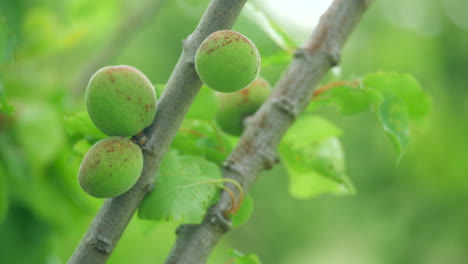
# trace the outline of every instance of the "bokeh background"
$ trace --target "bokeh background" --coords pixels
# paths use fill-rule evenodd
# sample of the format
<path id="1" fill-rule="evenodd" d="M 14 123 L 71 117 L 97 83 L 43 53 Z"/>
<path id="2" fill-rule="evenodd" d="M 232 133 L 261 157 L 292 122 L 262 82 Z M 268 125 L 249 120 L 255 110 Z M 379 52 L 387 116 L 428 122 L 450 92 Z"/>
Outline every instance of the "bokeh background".
<path id="1" fill-rule="evenodd" d="M 251 191 L 256 209 L 249 221 L 226 236 L 210 258 L 210 263 L 225 263 L 229 258 L 229 249 L 234 248 L 246 253 L 255 252 L 265 264 L 321 263 L 336 264 L 412 263 L 437 264 L 441 263 L 468 264 L 468 20 L 466 16 L 468 2 L 461 0 L 375 0 L 343 50 L 341 66 L 333 71 L 342 79 L 353 79 L 364 74 L 381 70 L 412 73 L 432 97 L 433 109 L 425 123 L 412 126 L 411 146 L 399 165 L 395 167 L 395 155 L 391 143 L 370 112 L 344 118 L 333 109 L 325 109 L 320 112 L 342 128 L 348 173 L 357 190 L 357 195 L 345 197 L 322 195 L 309 200 L 296 200 L 288 194 L 288 177 L 281 165 L 262 175 Z M 76 183 L 76 174 L 80 161 L 71 137 L 66 131 L 64 117 L 85 109 L 83 91 L 91 72 L 104 65 L 129 64 L 141 69 L 155 83 L 165 83 L 182 49 L 181 41 L 193 31 L 207 4 L 208 0 L 171 0 L 161 5 L 141 0 L 1 0 L 0 5 L 0 78 L 1 92 L 15 108 L 13 115 L 0 114 L 0 263 L 65 263 L 103 201 L 86 196 Z M 257 0 L 244 10 L 234 28 L 254 40 L 263 58 L 278 53 L 281 49 L 261 27 L 261 16 L 269 17 L 299 44 L 308 36 L 330 1 L 289 1 Z M 162 263 L 175 239 L 174 230 L 179 223 L 158 223 L 134 218 L 108 263 Z M 284 68 L 281 64 L 264 67 L 261 74 L 272 83 L 276 82 Z"/>

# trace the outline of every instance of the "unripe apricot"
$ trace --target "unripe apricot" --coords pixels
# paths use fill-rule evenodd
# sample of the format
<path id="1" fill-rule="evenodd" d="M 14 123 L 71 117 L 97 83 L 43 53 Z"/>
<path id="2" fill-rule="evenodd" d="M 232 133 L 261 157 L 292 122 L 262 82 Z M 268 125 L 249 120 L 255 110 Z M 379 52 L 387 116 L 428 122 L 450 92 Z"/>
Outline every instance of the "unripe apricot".
<path id="1" fill-rule="evenodd" d="M 143 156 L 140 147 L 127 138 L 121 137 L 109 137 L 99 141 L 89 149 L 81 164 L 78 175 L 78 180 L 81 187 L 89 194 L 98 198 L 110 198 L 122 194 L 131 188 L 137 181 L 143 169 Z"/>
<path id="2" fill-rule="evenodd" d="M 256 79 L 259 73 L 260 57 L 257 49 L 253 43 L 245 36 L 237 32 L 230 30 L 221 30 L 213 33 L 206 38 L 201 44 L 196 53 L 195 64 L 196 70 L 201 80 L 209 87 L 220 92 L 234 92 L 246 87 Z"/>
<path id="3" fill-rule="evenodd" d="M 216 120 L 221 129 L 227 133 L 237 136 L 241 135 L 243 128 L 243 122 L 245 118 L 255 113 L 261 105 L 267 98 L 271 92 L 271 87 L 267 81 L 262 78 L 259 78 L 246 88 L 233 93 L 217 93 L 219 101 L 219 108 L 216 116 Z"/>
<path id="4" fill-rule="evenodd" d="M 97 71 L 91 78 L 87 88 L 85 100 L 90 117 L 98 128 L 108 135 L 113 136 L 131 136 L 138 133 L 151 124 L 154 119 L 156 112 L 156 95 L 153 86 L 147 77 L 140 71 L 134 67 L 123 65 L 118 66 L 111 66 L 105 67 Z"/>

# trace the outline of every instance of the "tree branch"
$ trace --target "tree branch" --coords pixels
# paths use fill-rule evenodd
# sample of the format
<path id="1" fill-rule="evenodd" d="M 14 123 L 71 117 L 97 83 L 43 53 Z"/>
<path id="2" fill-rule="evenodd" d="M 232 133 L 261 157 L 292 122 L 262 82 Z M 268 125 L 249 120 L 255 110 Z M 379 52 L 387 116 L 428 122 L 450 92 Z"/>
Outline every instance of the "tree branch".
<path id="1" fill-rule="evenodd" d="M 195 52 L 203 40 L 211 33 L 218 30 L 231 28 L 239 14 L 246 0 L 213 0 L 206 11 L 194 32 L 184 41 L 183 51 L 175 68 L 158 103 L 158 111 L 154 123 L 139 137 L 147 139 L 142 141 L 147 142 L 142 146 L 144 157 L 144 167 L 141 177 L 132 189 L 120 196 L 106 200 L 68 262 L 70 264 L 104 263 L 109 257 L 131 218 L 146 194 L 151 190 L 154 183 L 155 173 L 163 157 L 174 137 L 189 107 L 199 90 L 202 84 L 195 70 L 194 65 Z"/>
<path id="2" fill-rule="evenodd" d="M 246 191 L 250 188 L 259 173 L 263 170 L 271 168 L 278 160 L 276 149 L 282 137 L 298 115 L 303 111 L 309 102 L 315 87 L 330 68 L 339 63 L 340 51 L 346 40 L 370 3 L 370 0 L 335 0 L 321 18 L 319 24 L 311 37 L 304 46 L 296 51 L 295 57 L 281 78 L 269 99 L 262 106 L 253 117 L 249 118 L 246 123 L 246 128 L 237 146 L 225 162 L 223 170 L 224 177 L 233 179 L 240 183 Z M 218 203 L 209 209 L 202 223 L 197 225 L 183 225 L 178 229 L 176 242 L 165 264 L 197 264 L 206 263 L 208 256 L 216 244 L 230 228 L 230 221 L 224 218 L 224 214 L 231 206 L 231 198 L 224 191 Z"/>

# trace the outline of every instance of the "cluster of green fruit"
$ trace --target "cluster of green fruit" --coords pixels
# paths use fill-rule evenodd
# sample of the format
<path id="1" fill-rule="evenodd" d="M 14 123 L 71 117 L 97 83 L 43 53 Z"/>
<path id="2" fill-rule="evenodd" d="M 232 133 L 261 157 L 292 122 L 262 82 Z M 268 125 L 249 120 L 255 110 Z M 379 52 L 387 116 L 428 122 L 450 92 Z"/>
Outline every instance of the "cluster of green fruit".
<path id="1" fill-rule="evenodd" d="M 97 127 L 110 137 L 99 141 L 86 153 L 79 170 L 78 179 L 81 186 L 86 192 L 95 197 L 106 198 L 117 196 L 129 190 L 137 181 L 143 168 L 143 156 L 140 147 L 128 138 L 140 132 L 152 123 L 156 114 L 156 95 L 153 86 L 146 76 L 138 70 L 129 66 L 115 66 L 101 68 L 91 78 L 86 91 L 86 102 L 88 113 Z M 260 65 L 260 57 L 257 49 L 251 41 L 241 34 L 230 30 L 222 30 L 213 33 L 203 41 L 196 53 L 195 64 L 196 71 L 203 82 L 209 87 L 216 90 L 220 106 L 216 116 L 216 121 L 225 132 L 236 136 L 240 135 L 243 129 L 243 120 L 257 110 L 270 93 L 270 85 L 264 80 L 258 77 Z"/>
<path id="2" fill-rule="evenodd" d="M 239 33 L 231 30 L 221 30 L 213 33 L 204 40 L 197 51 L 195 61 L 196 70 L 200 78 L 206 85 L 214 90 L 218 91 L 219 108 L 216 117 L 216 121 L 223 131 L 232 135 L 238 136 L 242 133 L 243 127 L 243 120 L 248 116 L 256 112 L 269 95 L 271 88 L 267 81 L 258 77 L 260 65 L 260 56 L 258 51 L 254 44 L 246 37 Z"/>
<path id="3" fill-rule="evenodd" d="M 85 97 L 88 113 L 97 127 L 110 137 L 101 140 L 91 147 L 85 156 L 81 164 L 78 175 L 79 184 L 86 192 L 95 197 L 106 198 L 117 196 L 129 190 L 137 181 L 143 168 L 143 156 L 140 147 L 128 138 L 139 133 L 153 122 L 156 114 L 156 95 L 152 84 L 144 74 L 134 67 L 124 65 L 120 66 L 105 67 L 99 70 L 92 76 L 87 88 Z"/>

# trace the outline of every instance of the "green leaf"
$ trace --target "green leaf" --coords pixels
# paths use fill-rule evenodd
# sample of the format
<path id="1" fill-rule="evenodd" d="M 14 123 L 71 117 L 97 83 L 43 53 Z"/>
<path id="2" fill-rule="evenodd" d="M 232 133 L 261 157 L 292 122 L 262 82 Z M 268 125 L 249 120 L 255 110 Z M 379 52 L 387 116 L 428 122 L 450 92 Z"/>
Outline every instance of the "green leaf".
<path id="1" fill-rule="evenodd" d="M 17 106 L 18 115 L 17 116 L 15 130 L 17 139 L 33 168 L 37 168 L 39 169 L 49 164 L 56 156 L 65 143 L 65 136 L 62 127 L 62 119 L 59 113 L 51 106 L 45 103 L 33 102 L 25 102 L 22 104 Z"/>
<path id="2" fill-rule="evenodd" d="M 76 217 L 80 215 L 83 211 L 78 212 L 75 206 L 77 201 L 68 198 L 68 190 L 61 182 L 70 178 L 78 188 L 76 181 L 76 171 L 72 174 L 60 174 L 55 171 L 55 162 L 44 171 L 30 171 L 31 163 L 25 159 L 25 153 L 10 141 L 9 138 L 3 136 L 0 132 L 0 159 L 6 174 L 8 185 L 8 193 L 12 200 L 19 202 L 39 218 L 59 227 L 63 227 L 76 220 Z M 63 155 L 63 152 L 58 153 Z"/>
<path id="3" fill-rule="evenodd" d="M 332 105 L 336 106 L 341 113 L 345 115 L 351 115 L 362 112 L 367 111 L 377 98 L 374 93 L 368 90 L 360 88 L 353 87 L 348 85 L 339 85 L 318 94 L 314 97 L 309 106 L 307 110 L 315 111 L 321 107 L 328 105 Z"/>
<path id="4" fill-rule="evenodd" d="M 203 85 L 200 90 L 191 106 L 190 107 L 186 115 L 186 118 L 191 119 L 205 120 L 208 121 L 214 120 L 218 107 L 218 100 L 216 96 L 214 91 L 207 86 Z"/>
<path id="5" fill-rule="evenodd" d="M 161 98 L 163 92 L 165 87 L 165 84 L 155 84 L 152 86 L 154 86 L 156 94 L 157 94 L 157 98 Z"/>
<path id="6" fill-rule="evenodd" d="M 335 82 L 336 86 L 331 83 L 326 85 L 318 90 L 307 110 L 314 111 L 325 105 L 335 105 L 344 114 L 353 114 L 361 112 L 371 108 L 375 110 L 377 116 L 387 134 L 390 138 L 396 151 L 397 157 L 397 163 L 400 161 L 409 144 L 409 120 L 421 123 L 431 110 L 431 99 L 422 89 L 418 81 L 411 75 L 392 72 L 379 72 L 369 74 L 363 77 L 361 82 L 353 81 L 343 81 Z"/>
<path id="7" fill-rule="evenodd" d="M 205 85 L 203 85 L 200 90 L 190 107 L 186 115 L 186 119 L 191 119 L 209 121 L 214 120 L 218 107 L 219 102 L 215 93 L 212 89 Z M 159 98 L 162 94 L 165 88 L 165 84 L 155 84 L 154 87 Z"/>
<path id="8" fill-rule="evenodd" d="M 303 115 L 296 121 L 288 131 L 284 137 L 283 142 L 291 144 L 296 148 L 300 148 L 303 144 L 303 143 L 312 142 L 326 138 L 338 136 L 342 134 L 342 131 L 333 124 L 327 120 L 319 116 L 315 115 Z"/>
<path id="9" fill-rule="evenodd" d="M 92 146 L 92 144 L 88 141 L 89 140 L 84 139 L 77 141 L 73 146 L 73 153 L 77 155 L 78 157 L 83 158 L 87 152 Z"/>
<path id="10" fill-rule="evenodd" d="M 14 107 L 8 104 L 8 102 L 4 92 L 4 89 L 3 84 L 1 78 L 0 80 L 0 113 L 10 114 L 13 113 L 14 109 Z"/>
<path id="11" fill-rule="evenodd" d="M 379 91 L 385 94 L 391 95 L 399 99 L 407 108 L 409 118 L 414 121 L 421 121 L 429 112 L 431 108 L 431 99 L 422 89 L 420 84 L 412 75 L 393 72 L 380 72 L 368 74 L 364 77 L 362 82 L 365 88 L 370 90 Z"/>
<path id="12" fill-rule="evenodd" d="M 221 132 L 217 126 L 213 122 L 209 122 L 200 120 L 185 120 L 181 126 L 173 141 L 172 146 L 180 151 L 180 154 L 201 156 L 211 161 L 221 164 L 226 159 L 232 148 L 228 136 Z"/>
<path id="13" fill-rule="evenodd" d="M 309 107 L 309 110 L 315 110 L 324 105 L 336 105 L 343 114 L 353 114 L 367 110 L 372 105 L 380 105 L 383 95 L 390 95 L 395 97 L 402 101 L 406 106 L 408 110 L 409 118 L 414 121 L 422 121 L 424 117 L 428 114 L 431 108 L 431 102 L 430 97 L 426 94 L 417 80 L 412 75 L 392 72 L 378 72 L 369 74 L 363 77 L 361 82 L 355 81 L 339 81 L 334 83 L 330 83 L 320 88 L 316 93 Z"/>
<path id="14" fill-rule="evenodd" d="M 323 193 L 331 193 L 337 195 L 346 195 L 354 193 L 354 189 L 346 174 L 345 169 L 344 155 L 341 144 L 337 138 L 341 131 L 328 121 L 318 116 L 303 116 L 295 122 L 285 136 L 279 147 L 281 159 L 290 177 L 290 183 L 289 188 L 292 195 L 299 199 L 307 199 Z"/>
<path id="15" fill-rule="evenodd" d="M 1 164 L 0 165 L 0 223 L 2 222 L 6 215 L 8 208 L 8 191 L 6 183 L 6 177 L 5 172 Z"/>
<path id="16" fill-rule="evenodd" d="M 234 264 L 261 264 L 261 262 L 257 255 L 253 253 L 245 254 L 237 250 L 233 249 L 230 251 L 230 255 L 231 255 L 234 257 L 227 262 L 227 263 Z"/>
<path id="17" fill-rule="evenodd" d="M 251 2 L 247 2 L 243 10 L 253 21 L 255 23 L 270 37 L 272 41 L 276 43 L 277 46 L 291 54 L 295 49 L 296 51 L 297 46 L 289 35 L 278 25 L 271 19 L 262 11 L 256 8 Z"/>
<path id="18" fill-rule="evenodd" d="M 222 177 L 221 171 L 217 165 L 199 157 L 179 155 L 176 151 L 170 150 L 164 157 L 157 172 L 156 183 L 154 190 L 146 197 L 140 206 L 138 214 L 140 218 L 161 221 L 182 221 L 186 223 L 199 223 L 217 192 L 218 187 L 222 185 L 221 177 Z"/>
<path id="19" fill-rule="evenodd" d="M 247 194 L 242 202 L 241 206 L 239 210 L 232 218 L 232 225 L 233 227 L 237 227 L 245 223 L 250 217 L 252 213 L 254 208 L 253 206 L 253 202 L 252 197 L 248 194 Z"/>
<path id="20" fill-rule="evenodd" d="M 261 66 L 264 67 L 270 66 L 273 65 L 285 65 L 289 64 L 292 60 L 293 58 L 290 53 L 283 51 L 282 51 L 272 55 L 264 57 L 262 57 Z"/>
<path id="21" fill-rule="evenodd" d="M 6 20 L 6 18 L 2 17 L 0 17 L 0 64 L 3 64 L 5 62 L 13 62 L 13 49 L 16 42 L 15 36 L 14 35 L 9 29 Z"/>
<path id="22" fill-rule="evenodd" d="M 385 95 L 383 101 L 379 106 L 377 112 L 378 117 L 385 131 L 390 138 L 393 144 L 396 151 L 397 157 L 397 163 L 400 161 L 407 148 L 409 141 L 410 134 L 408 120 L 408 114 L 406 106 L 401 100 L 394 96 L 390 95 Z"/>
<path id="23" fill-rule="evenodd" d="M 70 136 L 83 137 L 91 137 L 96 140 L 101 139 L 108 136 L 105 134 L 96 127 L 87 112 L 79 112 L 72 115 L 65 117 L 65 128 L 67 132 Z"/>

